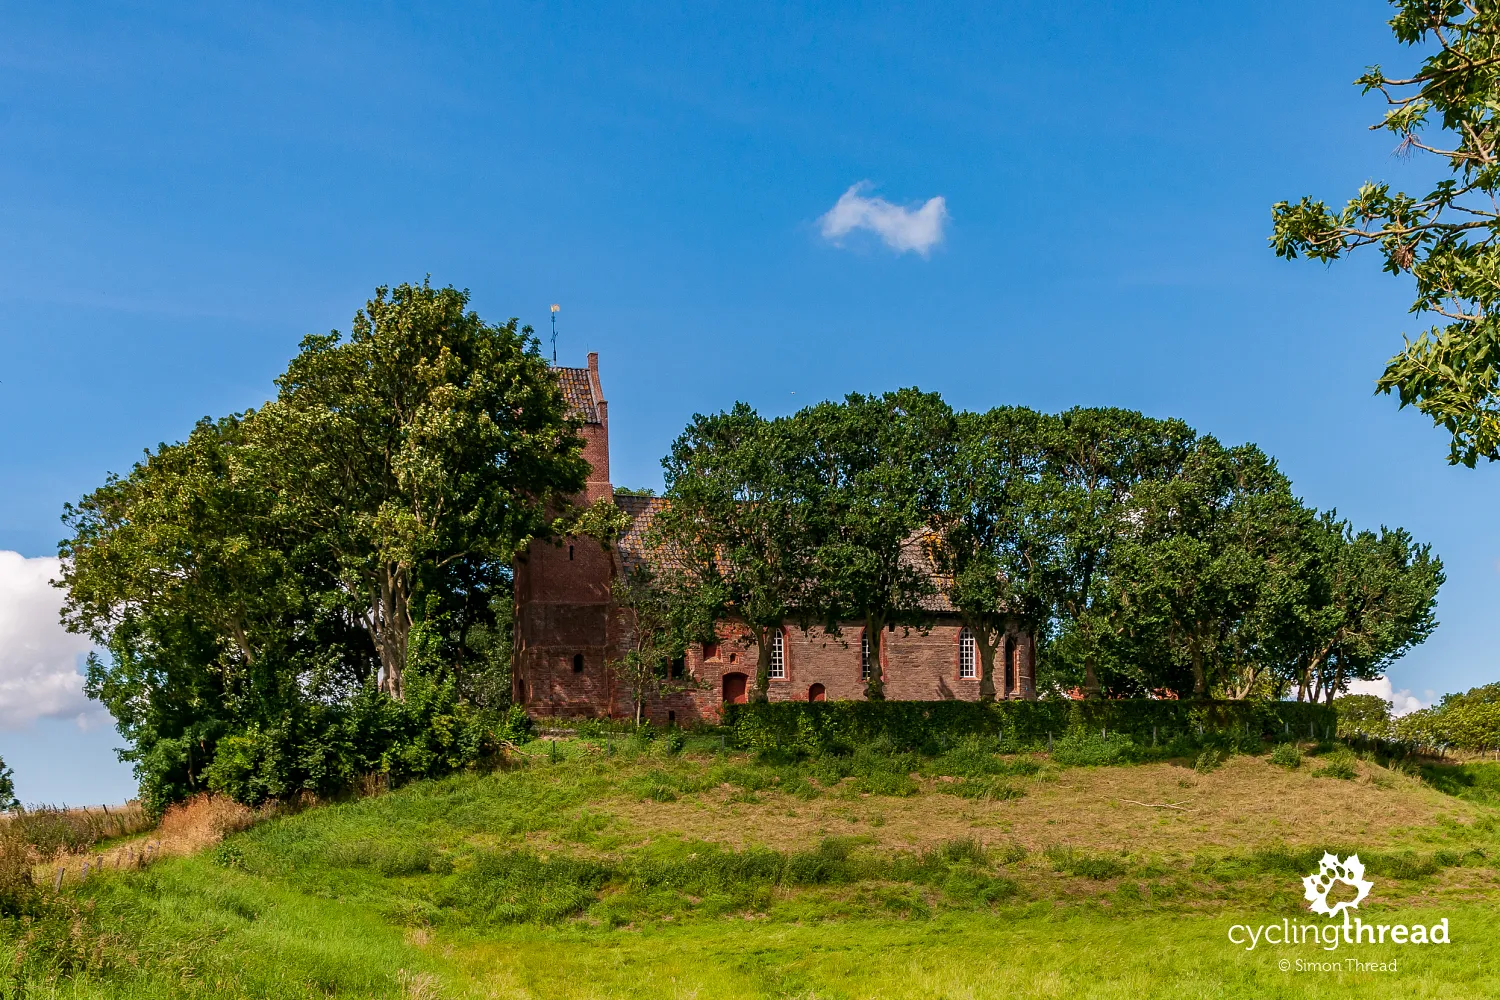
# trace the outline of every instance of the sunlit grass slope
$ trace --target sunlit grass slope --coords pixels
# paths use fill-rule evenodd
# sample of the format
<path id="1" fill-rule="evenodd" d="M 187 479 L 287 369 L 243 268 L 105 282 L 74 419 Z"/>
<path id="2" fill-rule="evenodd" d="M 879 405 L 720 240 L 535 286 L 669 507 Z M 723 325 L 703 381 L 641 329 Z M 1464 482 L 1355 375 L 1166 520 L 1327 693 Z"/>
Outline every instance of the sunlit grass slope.
<path id="1" fill-rule="evenodd" d="M 458 777 L 269 820 L 195 856 L 167 859 L 142 872 L 107 872 L 74 890 L 78 917 L 14 925 L 5 987 L 15 995 L 157 997 L 565 997 L 1498 996 L 1495 903 L 1500 901 L 1500 827 L 1491 808 L 1363 760 L 1335 768 L 1313 756 L 1297 767 L 1276 766 L 1264 755 L 1238 755 L 1199 771 L 1191 761 L 1115 767 L 1060 767 L 1041 756 L 999 756 L 970 745 L 933 759 L 884 754 L 773 763 L 703 747 L 568 740 L 510 772 Z M 1310 920 L 1300 881 L 1327 851 L 1359 853 L 1376 888 L 1358 912 L 1367 921 L 1414 923 L 1449 919 L 1450 945 L 1244 948 L 1227 940 L 1231 924 Z M 1396 969 L 1350 968 L 1352 958 Z M 1489 786 L 1485 770 L 1462 787 Z"/>

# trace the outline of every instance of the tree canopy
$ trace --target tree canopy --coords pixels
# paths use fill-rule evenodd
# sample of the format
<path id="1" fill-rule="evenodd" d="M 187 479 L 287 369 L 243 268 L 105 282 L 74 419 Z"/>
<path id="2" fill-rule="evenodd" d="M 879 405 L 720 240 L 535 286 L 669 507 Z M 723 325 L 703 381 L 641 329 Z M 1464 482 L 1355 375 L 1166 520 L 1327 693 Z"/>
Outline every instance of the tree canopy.
<path id="1" fill-rule="evenodd" d="M 309 337 L 278 383 L 280 394 L 257 411 L 201 421 L 184 442 L 160 445 L 124 476 L 114 476 L 64 512 L 71 536 L 62 543 L 65 625 L 108 651 L 90 661 L 88 692 L 112 711 L 153 808 L 217 784 L 246 799 L 339 787 L 366 770 L 424 774 L 480 752 L 485 713 L 508 706 L 510 559 L 533 537 L 549 537 L 579 517 L 566 500 L 581 489 L 587 469 L 559 387 L 527 329 L 486 324 L 466 308 L 467 294 L 424 284 L 381 288 L 355 317 L 352 333 Z M 495 673 L 504 672 L 506 698 L 494 697 Z"/>
<path id="2" fill-rule="evenodd" d="M 1443 426 L 1451 436 L 1450 461 L 1473 466 L 1479 458 L 1500 459 L 1500 286 L 1493 278 L 1500 266 L 1500 210 L 1496 206 L 1500 172 L 1500 8 L 1454 0 L 1397 0 L 1390 26 L 1397 41 L 1411 47 L 1426 46 L 1430 53 L 1414 71 L 1391 77 L 1379 66 L 1372 66 L 1354 83 L 1385 98 L 1387 109 L 1382 121 L 1370 128 L 1387 130 L 1398 139 L 1398 152 L 1424 156 L 1446 175 L 1423 195 L 1391 190 L 1389 183 L 1368 181 L 1337 211 L 1310 197 L 1274 205 L 1271 244 L 1278 256 L 1331 261 L 1367 246 L 1378 246 L 1387 272 L 1412 275 L 1417 292 L 1410 312 L 1437 320 L 1390 359 L 1377 385 Z"/>
<path id="3" fill-rule="evenodd" d="M 687 567 L 694 601 L 713 594 L 718 614 L 744 624 L 761 651 L 756 691 L 766 697 L 771 632 L 788 620 L 842 637 L 848 623 L 860 623 L 871 666 L 867 698 L 884 695 L 875 665 L 889 629 L 929 627 L 943 598 L 971 631 L 982 663 L 980 697 L 995 698 L 994 654 L 1008 628 L 1030 630 L 1042 644 L 1042 688 L 1091 696 L 1278 697 L 1331 701 L 1356 680 L 1373 678 L 1435 628 L 1434 603 L 1443 579 L 1441 562 L 1400 528 L 1362 531 L 1300 502 L 1274 461 L 1253 445 L 1226 446 L 1180 422 L 1117 409 L 1075 409 L 1055 416 L 1014 407 L 955 414 L 938 397 L 910 390 L 818 404 L 788 417 L 768 421 L 743 404 L 717 416 L 697 416 L 666 459 L 668 494 L 656 526 L 673 562 Z"/>

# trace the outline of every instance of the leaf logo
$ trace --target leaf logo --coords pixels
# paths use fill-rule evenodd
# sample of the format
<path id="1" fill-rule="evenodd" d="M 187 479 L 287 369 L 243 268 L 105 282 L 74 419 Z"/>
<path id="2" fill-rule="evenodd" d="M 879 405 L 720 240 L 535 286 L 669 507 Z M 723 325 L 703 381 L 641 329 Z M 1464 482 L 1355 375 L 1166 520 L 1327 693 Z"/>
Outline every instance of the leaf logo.
<path id="1" fill-rule="evenodd" d="M 1356 854 L 1352 854 L 1342 861 L 1336 855 L 1325 853 L 1319 864 L 1319 872 L 1302 878 L 1306 899 L 1310 902 L 1312 911 L 1331 917 L 1342 911 L 1355 908 L 1364 900 L 1373 887 L 1373 883 L 1364 878 L 1364 866 Z M 1326 897 L 1336 883 L 1342 883 L 1356 890 L 1356 897 L 1352 900 L 1343 900 L 1330 906 Z"/>

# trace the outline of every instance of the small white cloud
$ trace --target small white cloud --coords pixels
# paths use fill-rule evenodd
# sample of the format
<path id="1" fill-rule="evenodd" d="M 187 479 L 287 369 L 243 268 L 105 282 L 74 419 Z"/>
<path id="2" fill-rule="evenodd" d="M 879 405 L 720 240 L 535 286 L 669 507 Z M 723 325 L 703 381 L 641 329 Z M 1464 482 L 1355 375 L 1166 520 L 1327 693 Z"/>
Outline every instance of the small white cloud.
<path id="1" fill-rule="evenodd" d="M 819 221 L 822 236 L 837 246 L 850 232 L 863 229 L 879 235 L 886 245 L 899 253 L 910 251 L 926 256 L 932 248 L 942 241 L 948 216 L 945 199 L 940 196 L 930 198 L 918 208 L 908 208 L 895 205 L 879 197 L 868 197 L 863 193 L 873 187 L 867 180 L 850 187 Z"/>
<path id="2" fill-rule="evenodd" d="M 67 633 L 58 622 L 63 593 L 50 583 L 60 575 L 61 561 L 55 557 L 26 558 L 15 552 L 0 550 L 0 730 L 23 728 L 41 717 L 77 717 L 81 729 L 92 725 L 99 708 L 82 694 L 84 679 L 79 670 L 81 659 L 92 647 L 88 638 Z"/>
<path id="3" fill-rule="evenodd" d="M 1400 717 L 1430 706 L 1434 695 L 1431 691 L 1426 692 L 1428 700 L 1424 702 L 1408 690 L 1394 691 L 1391 681 L 1386 676 L 1370 681 L 1354 680 L 1349 685 L 1349 694 L 1373 694 L 1392 704 L 1392 716 Z"/>

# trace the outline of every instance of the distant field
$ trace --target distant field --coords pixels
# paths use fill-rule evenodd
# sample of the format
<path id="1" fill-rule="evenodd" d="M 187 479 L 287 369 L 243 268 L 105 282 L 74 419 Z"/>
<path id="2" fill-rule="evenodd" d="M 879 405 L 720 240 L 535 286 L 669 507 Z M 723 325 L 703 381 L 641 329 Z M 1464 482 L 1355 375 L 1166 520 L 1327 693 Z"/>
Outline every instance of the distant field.
<path id="1" fill-rule="evenodd" d="M 529 768 L 416 784 L 386 795 L 271 819 L 206 849 L 134 872 L 110 870 L 66 892 L 77 916 L 11 924 L 7 936 L 24 944 L 0 975 L 12 995 L 154 997 L 388 996 L 393 997 L 1435 997 L 1500 995 L 1495 901 L 1500 901 L 1500 823 L 1484 796 L 1450 794 L 1494 787 L 1500 764 L 1474 765 L 1421 778 L 1357 761 L 1352 780 L 1320 775 L 1316 757 L 1291 770 L 1242 754 L 1203 774 L 1181 763 L 1061 768 L 1039 756 L 1002 757 L 968 749 L 929 759 L 874 755 L 769 765 L 738 754 L 647 749 L 572 740 L 538 750 Z M 1261 946 L 1251 953 L 1227 940 L 1229 925 L 1311 921 L 1299 884 L 1325 850 L 1360 853 L 1375 888 L 1357 913 L 1369 923 L 1449 923 L 1450 945 L 1359 947 Z M 1337 962 L 1354 957 L 1397 969 L 1296 971 L 1296 961 Z"/>

